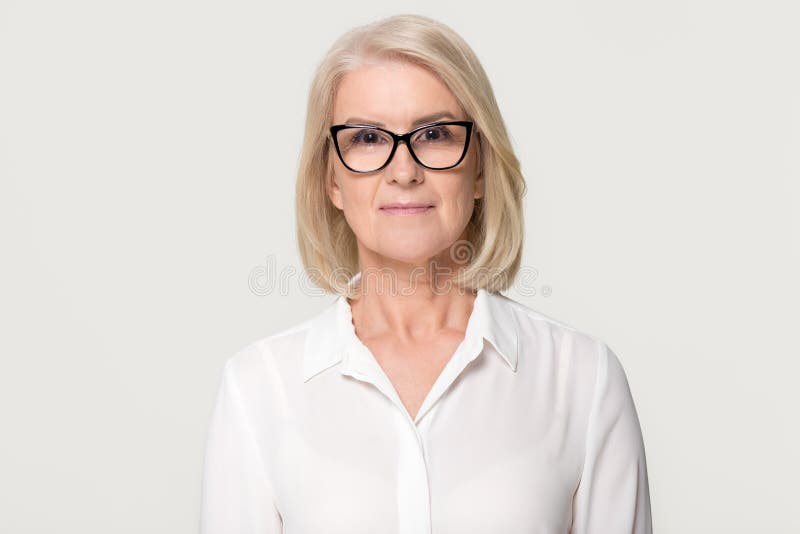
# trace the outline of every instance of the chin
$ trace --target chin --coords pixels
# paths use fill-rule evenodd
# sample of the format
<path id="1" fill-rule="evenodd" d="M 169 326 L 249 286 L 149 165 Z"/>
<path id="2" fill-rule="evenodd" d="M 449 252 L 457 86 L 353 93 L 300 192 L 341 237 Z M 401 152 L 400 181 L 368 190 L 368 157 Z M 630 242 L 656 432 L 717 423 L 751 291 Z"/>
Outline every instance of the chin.
<path id="1" fill-rule="evenodd" d="M 439 255 L 443 247 L 437 241 L 436 243 L 419 238 L 416 239 L 383 241 L 380 245 L 380 254 L 395 261 L 411 264 L 426 264 Z"/>

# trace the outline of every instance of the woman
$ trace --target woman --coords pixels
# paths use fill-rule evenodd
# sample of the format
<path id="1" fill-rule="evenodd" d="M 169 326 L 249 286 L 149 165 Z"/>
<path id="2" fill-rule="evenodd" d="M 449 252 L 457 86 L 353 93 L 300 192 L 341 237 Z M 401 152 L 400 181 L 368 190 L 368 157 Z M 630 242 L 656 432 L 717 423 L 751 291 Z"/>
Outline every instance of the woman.
<path id="1" fill-rule="evenodd" d="M 452 29 L 423 16 L 401 15 L 354 29 L 338 40 L 318 68 L 309 97 L 305 139 L 297 183 L 298 234 L 302 259 L 316 284 L 339 296 L 334 303 L 306 322 L 251 343 L 226 361 L 207 440 L 200 529 L 203 534 L 277 533 L 462 534 L 518 533 L 643 534 L 652 531 L 645 454 L 638 418 L 622 365 L 605 343 L 502 295 L 519 269 L 523 237 L 521 203 L 526 188 L 488 80 L 474 53 Z"/>

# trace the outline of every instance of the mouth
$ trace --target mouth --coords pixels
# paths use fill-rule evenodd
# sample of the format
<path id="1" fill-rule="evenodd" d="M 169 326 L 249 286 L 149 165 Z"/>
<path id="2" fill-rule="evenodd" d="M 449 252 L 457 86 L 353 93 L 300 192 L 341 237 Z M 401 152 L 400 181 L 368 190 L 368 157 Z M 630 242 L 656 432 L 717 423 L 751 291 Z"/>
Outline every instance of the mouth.
<path id="1" fill-rule="evenodd" d="M 423 214 L 431 211 L 434 207 L 433 205 L 425 204 L 389 204 L 381 207 L 380 211 L 387 214 L 403 216 Z"/>

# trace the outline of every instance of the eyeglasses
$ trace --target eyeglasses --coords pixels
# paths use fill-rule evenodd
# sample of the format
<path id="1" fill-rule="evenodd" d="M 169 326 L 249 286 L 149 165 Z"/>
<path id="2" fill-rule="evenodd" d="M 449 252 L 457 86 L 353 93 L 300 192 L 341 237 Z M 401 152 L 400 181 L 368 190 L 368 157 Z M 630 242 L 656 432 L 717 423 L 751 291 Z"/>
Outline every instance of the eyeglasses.
<path id="1" fill-rule="evenodd" d="M 334 125 L 329 129 L 338 155 L 345 167 L 351 171 L 359 173 L 369 173 L 379 171 L 389 164 L 400 142 L 405 142 L 414 161 L 425 168 L 433 170 L 443 170 L 455 167 L 462 161 L 467 152 L 474 122 L 469 121 L 449 121 L 433 123 L 421 126 L 401 135 L 372 125 L 348 124 Z"/>

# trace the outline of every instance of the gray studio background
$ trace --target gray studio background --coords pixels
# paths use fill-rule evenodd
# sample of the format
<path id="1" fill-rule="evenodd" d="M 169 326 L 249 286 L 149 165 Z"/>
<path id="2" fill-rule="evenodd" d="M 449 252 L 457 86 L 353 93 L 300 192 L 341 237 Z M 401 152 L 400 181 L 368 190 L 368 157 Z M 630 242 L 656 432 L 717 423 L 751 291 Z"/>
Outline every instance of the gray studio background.
<path id="1" fill-rule="evenodd" d="M 400 11 L 428 14 L 452 26 L 473 46 L 489 74 L 528 181 L 524 286 L 508 292 L 514 299 L 607 341 L 625 366 L 640 417 L 647 453 L 655 530 L 660 534 L 799 532 L 797 480 L 800 473 L 798 300 L 800 293 L 800 13 L 795 2 L 681 1 L 529 2 L 280 3 L 229 1 L 48 2 L 4 0 L 0 13 L 0 533 L 194 533 L 197 528 L 201 470 L 206 428 L 223 361 L 247 343 L 307 319 L 333 299 L 304 290 L 294 238 L 293 194 L 308 86 L 314 68 L 333 39 L 352 26 Z"/>

